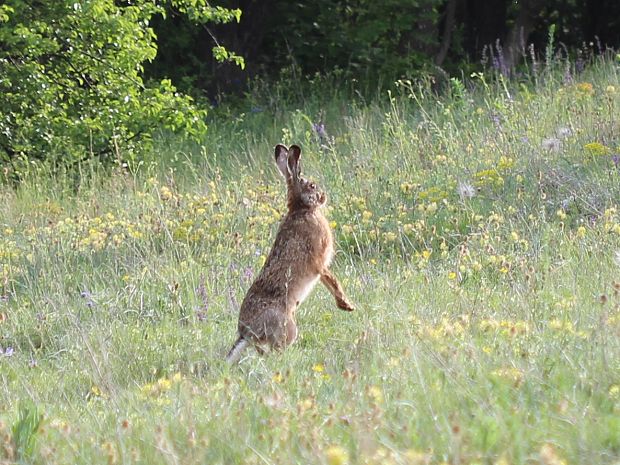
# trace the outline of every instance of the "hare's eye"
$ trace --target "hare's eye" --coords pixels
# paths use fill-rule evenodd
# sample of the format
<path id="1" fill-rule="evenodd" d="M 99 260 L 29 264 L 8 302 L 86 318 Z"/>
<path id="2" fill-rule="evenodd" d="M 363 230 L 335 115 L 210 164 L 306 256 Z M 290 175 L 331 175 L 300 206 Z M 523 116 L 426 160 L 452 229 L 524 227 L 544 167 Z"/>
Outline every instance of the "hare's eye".
<path id="1" fill-rule="evenodd" d="M 313 182 L 310 183 L 310 188 L 313 189 L 317 188 L 316 187 L 316 184 Z"/>

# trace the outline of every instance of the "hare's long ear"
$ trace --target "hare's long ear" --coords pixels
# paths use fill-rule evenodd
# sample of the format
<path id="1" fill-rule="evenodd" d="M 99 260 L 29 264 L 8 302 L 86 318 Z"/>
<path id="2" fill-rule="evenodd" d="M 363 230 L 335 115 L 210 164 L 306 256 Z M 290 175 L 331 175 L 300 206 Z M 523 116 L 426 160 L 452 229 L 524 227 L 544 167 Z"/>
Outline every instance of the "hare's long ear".
<path id="1" fill-rule="evenodd" d="M 287 147 L 281 144 L 277 144 L 275 148 L 275 161 L 278 168 L 281 174 L 287 179 L 289 178 L 288 165 L 288 151 Z"/>
<path id="2" fill-rule="evenodd" d="M 300 171 L 299 160 L 301 155 L 301 151 L 300 147 L 296 145 L 292 145 L 288 151 L 288 169 L 293 179 L 297 180 L 300 175 Z"/>

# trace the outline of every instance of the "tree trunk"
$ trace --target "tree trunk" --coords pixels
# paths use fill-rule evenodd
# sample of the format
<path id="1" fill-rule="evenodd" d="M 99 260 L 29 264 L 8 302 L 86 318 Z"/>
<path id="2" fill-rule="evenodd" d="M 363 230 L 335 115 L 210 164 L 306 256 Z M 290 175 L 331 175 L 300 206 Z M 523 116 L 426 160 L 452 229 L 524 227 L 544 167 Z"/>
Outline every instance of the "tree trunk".
<path id="1" fill-rule="evenodd" d="M 535 26 L 535 19 L 543 4 L 540 0 L 521 0 L 517 17 L 514 24 L 506 36 L 504 54 L 504 60 L 502 72 L 508 75 L 512 73 L 519 58 L 525 55 L 527 46 L 527 41 Z"/>
<path id="2" fill-rule="evenodd" d="M 442 37 L 440 48 L 435 58 L 435 63 L 438 67 L 442 65 L 447 55 L 450 45 L 452 36 L 452 32 L 455 22 L 455 16 L 457 0 L 448 0 L 446 7 Z"/>

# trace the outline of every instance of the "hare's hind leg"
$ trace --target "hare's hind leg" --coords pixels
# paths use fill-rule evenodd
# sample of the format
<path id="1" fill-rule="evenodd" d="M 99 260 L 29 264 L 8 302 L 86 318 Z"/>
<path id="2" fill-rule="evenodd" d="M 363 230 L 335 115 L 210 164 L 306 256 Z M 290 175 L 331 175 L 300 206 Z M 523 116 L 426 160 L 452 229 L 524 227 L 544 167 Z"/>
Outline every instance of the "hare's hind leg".
<path id="1" fill-rule="evenodd" d="M 286 343 L 285 341 L 286 346 L 291 345 L 297 339 L 298 333 L 298 329 L 293 317 L 289 316 L 286 323 Z"/>
<path id="2" fill-rule="evenodd" d="M 267 342 L 272 349 L 280 350 L 292 344 L 297 339 L 297 327 L 292 315 L 288 315 L 275 309 L 269 312 L 269 317 L 265 322 L 265 337 Z"/>
<path id="3" fill-rule="evenodd" d="M 327 288 L 332 294 L 335 298 L 338 308 L 348 311 L 354 310 L 353 306 L 348 300 L 341 285 L 329 269 L 325 268 L 321 273 L 321 281 Z"/>

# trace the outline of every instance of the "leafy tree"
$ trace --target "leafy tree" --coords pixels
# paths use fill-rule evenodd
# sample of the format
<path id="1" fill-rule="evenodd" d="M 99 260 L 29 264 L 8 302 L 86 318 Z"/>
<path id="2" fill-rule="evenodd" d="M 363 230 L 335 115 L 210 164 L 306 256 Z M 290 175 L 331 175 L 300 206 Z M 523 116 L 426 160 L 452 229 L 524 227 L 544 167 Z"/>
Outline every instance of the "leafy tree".
<path id="1" fill-rule="evenodd" d="M 143 64 L 154 59 L 157 52 L 156 36 L 149 24 L 153 16 L 165 14 L 166 8 L 173 8 L 196 23 L 240 21 L 241 11 L 209 6 L 206 0 L 54 0 L 8 0 L 0 9 L 0 164 L 19 165 L 19 160 L 44 160 L 71 164 L 94 156 L 109 161 L 117 158 L 130 159 L 137 153 L 135 147 L 148 145 L 154 130 L 162 127 L 196 136 L 206 129 L 203 110 L 197 108 L 190 97 L 178 93 L 170 81 L 146 82 L 143 78 Z M 214 52 L 217 59 L 233 61 L 243 66 L 241 58 L 216 45 Z"/>
<path id="2" fill-rule="evenodd" d="M 180 87 L 197 94 L 206 94 L 213 98 L 222 93 L 243 93 L 247 79 L 258 75 L 262 78 L 283 79 L 283 67 L 294 76 L 328 72 L 336 69 L 344 77 L 355 78 L 369 84 L 374 94 L 378 78 L 390 82 L 400 77 L 421 74 L 424 69 L 433 69 L 432 59 L 441 51 L 438 65 L 444 60 L 449 48 L 459 48 L 451 34 L 439 34 L 445 29 L 452 33 L 456 3 L 446 9 L 444 0 L 388 0 L 381 2 L 370 0 L 317 0 L 310 2 L 293 2 L 281 0 L 219 0 L 229 8 L 240 8 L 244 13 L 240 23 L 211 28 L 225 46 L 241 51 L 248 65 L 245 71 L 226 63 L 218 63 L 206 57 L 201 43 L 208 39 L 209 32 L 178 16 L 173 16 L 172 21 L 155 21 L 153 26 L 161 40 L 161 46 L 156 60 L 146 68 L 150 76 L 170 76 Z M 447 27 L 439 27 L 438 22 L 448 16 Z M 446 50 L 439 49 L 444 42 Z"/>
<path id="3" fill-rule="evenodd" d="M 547 49 L 550 27 L 554 27 L 555 50 L 575 56 L 584 45 L 592 52 L 620 46 L 620 2 L 605 0 L 390 0 L 315 0 L 311 2 L 293 2 L 286 0 L 218 0 L 229 8 L 240 8 L 244 13 L 241 23 L 218 26 L 208 30 L 178 15 L 169 20 L 153 22 L 153 26 L 161 40 L 158 56 L 147 68 L 149 76 L 168 77 L 191 94 L 215 96 L 219 94 L 242 93 L 248 80 L 255 76 L 268 79 L 296 81 L 298 76 L 335 71 L 343 78 L 358 79 L 357 90 L 367 89 L 374 95 L 378 80 L 388 84 L 398 78 L 432 74 L 442 79 L 448 74 L 460 76 L 489 64 L 510 75 L 535 53 L 544 53 Z M 222 44 L 242 53 L 247 62 L 246 70 L 224 63 L 214 62 L 202 45 L 210 36 L 213 31 Z"/>
<path id="4" fill-rule="evenodd" d="M 381 2 L 370 0 L 319 0 L 315 2 L 298 3 L 294 2 L 280 2 L 279 9 L 274 9 L 281 14 L 283 26 L 274 29 L 267 43 L 280 44 L 280 50 L 293 56 L 305 72 L 312 72 L 328 70 L 338 67 L 348 70 L 358 77 L 365 76 L 375 79 L 379 77 L 394 79 L 425 67 L 438 49 L 438 30 L 439 10 L 444 0 L 388 0 Z"/>

